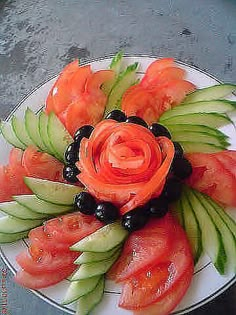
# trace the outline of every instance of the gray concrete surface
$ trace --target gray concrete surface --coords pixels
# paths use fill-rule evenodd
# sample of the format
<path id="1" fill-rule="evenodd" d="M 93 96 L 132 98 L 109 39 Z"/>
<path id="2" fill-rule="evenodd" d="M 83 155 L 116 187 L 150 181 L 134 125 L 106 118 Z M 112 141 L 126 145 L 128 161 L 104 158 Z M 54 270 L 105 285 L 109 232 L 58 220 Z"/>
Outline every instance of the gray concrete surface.
<path id="1" fill-rule="evenodd" d="M 67 63 L 73 58 L 78 57 L 84 60 L 114 53 L 121 49 L 130 54 L 135 53 L 167 56 L 171 56 L 205 70 L 226 82 L 236 82 L 236 0 L 145 0 L 115 1 L 103 0 L 99 1 L 79 0 L 39 0 L 35 1 L 31 0 L 1 0 L 0 5 L 0 118 L 5 117 L 16 104 L 31 90 L 55 74 Z M 52 315 L 63 315 L 61 311 L 55 309 L 32 294 L 23 289 L 16 286 L 11 280 L 12 276 L 9 270 L 7 277 L 8 301 L 8 314 L 15 315 L 47 314 Z M 191 313 L 195 315 L 213 314 L 218 315 L 226 314 L 231 315 L 236 314 L 235 298 L 236 294 L 235 286 L 217 299 L 204 307 Z"/>

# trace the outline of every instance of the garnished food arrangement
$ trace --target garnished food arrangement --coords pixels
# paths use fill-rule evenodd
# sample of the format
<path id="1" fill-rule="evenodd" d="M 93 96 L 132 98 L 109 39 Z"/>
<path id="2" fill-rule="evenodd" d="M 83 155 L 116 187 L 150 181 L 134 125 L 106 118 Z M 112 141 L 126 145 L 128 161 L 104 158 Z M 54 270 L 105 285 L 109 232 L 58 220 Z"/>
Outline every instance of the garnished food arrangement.
<path id="1" fill-rule="evenodd" d="M 201 89 L 186 79 L 186 72 L 170 58 L 157 59 L 149 65 L 141 78 L 137 73 L 138 63 L 124 66 L 122 53 L 118 53 L 113 59 L 108 69 L 93 70 L 91 65 L 80 65 L 77 59 L 64 68 L 50 90 L 43 108 L 37 114 L 28 107 L 22 119 L 14 115 L 7 121 L 1 122 L 1 134 L 12 147 L 7 164 L 0 166 L 0 211 L 4 214 L 0 219 L 0 243 L 10 243 L 28 237 L 28 248 L 15 257 L 19 268 L 14 278 L 18 284 L 29 289 L 41 289 L 54 285 L 69 277 L 70 284 L 61 303 L 65 305 L 74 303 L 78 315 L 88 315 L 103 298 L 106 279 L 118 283 L 122 289 L 118 306 L 137 315 L 161 315 L 170 314 L 180 302 L 190 286 L 195 266 L 203 254 L 207 254 L 219 274 L 236 274 L 236 223 L 226 210 L 227 206 L 236 208 L 236 198 L 234 190 L 236 183 L 236 151 L 227 149 L 230 144 L 228 136 L 218 128 L 234 123 L 229 116 L 236 108 L 236 102 L 227 98 L 236 90 L 236 84 L 221 84 Z"/>

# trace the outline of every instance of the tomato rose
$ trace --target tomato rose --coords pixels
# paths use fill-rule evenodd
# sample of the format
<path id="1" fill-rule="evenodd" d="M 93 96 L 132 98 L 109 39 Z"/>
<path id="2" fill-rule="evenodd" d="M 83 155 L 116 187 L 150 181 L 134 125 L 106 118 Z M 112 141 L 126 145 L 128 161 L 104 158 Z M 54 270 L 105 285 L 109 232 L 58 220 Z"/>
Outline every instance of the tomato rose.
<path id="1" fill-rule="evenodd" d="M 145 204 L 152 196 L 158 196 L 161 192 L 174 155 L 174 147 L 172 142 L 165 137 L 160 137 L 156 138 L 148 129 L 142 126 L 130 123 L 119 123 L 112 120 L 105 120 L 98 124 L 89 139 L 84 138 L 81 143 L 79 157 L 79 161 L 77 165 L 81 172 L 78 176 L 80 181 L 84 184 L 90 193 L 100 200 L 112 202 L 121 207 L 120 211 L 122 214 L 140 205 Z"/>

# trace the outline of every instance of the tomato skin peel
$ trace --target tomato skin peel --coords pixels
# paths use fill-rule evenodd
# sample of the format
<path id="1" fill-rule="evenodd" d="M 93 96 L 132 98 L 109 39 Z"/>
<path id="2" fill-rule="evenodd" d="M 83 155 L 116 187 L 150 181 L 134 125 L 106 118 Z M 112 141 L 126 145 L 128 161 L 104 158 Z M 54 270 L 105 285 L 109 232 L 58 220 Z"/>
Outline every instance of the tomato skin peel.
<path id="1" fill-rule="evenodd" d="M 112 202 L 120 207 L 120 213 L 123 214 L 131 210 L 140 205 L 144 204 L 153 196 L 158 196 L 162 190 L 172 161 L 174 156 L 174 147 L 172 142 L 166 137 L 161 137 L 155 138 L 153 134 L 146 128 L 142 126 L 130 123 L 119 123 L 112 120 L 105 120 L 98 124 L 89 139 L 83 139 L 80 146 L 79 161 L 77 165 L 81 172 L 78 176 L 79 180 L 83 183 L 90 193 L 94 195 L 97 199 Z"/>

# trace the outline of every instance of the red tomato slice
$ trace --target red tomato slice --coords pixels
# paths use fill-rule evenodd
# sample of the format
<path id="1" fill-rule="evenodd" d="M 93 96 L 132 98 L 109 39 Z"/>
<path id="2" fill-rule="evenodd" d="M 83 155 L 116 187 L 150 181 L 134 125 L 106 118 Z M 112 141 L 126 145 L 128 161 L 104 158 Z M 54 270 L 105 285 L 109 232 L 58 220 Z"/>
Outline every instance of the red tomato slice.
<path id="1" fill-rule="evenodd" d="M 177 282 L 189 272 L 189 278 L 192 278 L 194 266 L 190 247 L 185 233 L 178 223 L 173 219 L 169 227 L 169 231 L 171 231 L 172 244 L 172 248 L 165 257 L 156 260 L 156 264 L 133 276 L 124 282 L 120 299 L 119 306 L 126 309 L 133 310 L 137 310 L 157 302 L 163 297 L 173 290 Z"/>
<path id="2" fill-rule="evenodd" d="M 192 277 L 192 269 L 189 269 L 179 280 L 173 287 L 173 289 L 166 295 L 165 295 L 158 300 L 159 301 L 149 306 L 133 312 L 134 315 L 167 315 L 171 313 L 180 302 L 190 285 Z"/>
<path id="3" fill-rule="evenodd" d="M 85 88 L 85 93 L 81 94 L 80 98 L 75 99 L 72 103 L 70 103 L 66 110 L 63 114 L 63 116 L 60 116 L 61 120 L 65 122 L 65 126 L 72 136 L 73 136 L 77 129 L 84 125 L 95 125 L 102 120 L 106 104 L 107 97 L 104 93 L 100 88 L 102 84 L 114 78 L 114 72 L 110 70 L 102 70 L 94 73 L 90 75 L 86 83 Z"/>
<path id="4" fill-rule="evenodd" d="M 154 79 L 155 80 L 159 72 L 168 67 L 173 67 L 174 65 L 174 59 L 172 58 L 161 58 L 163 59 L 156 60 L 149 65 L 146 71 L 144 76 L 141 81 L 141 84 L 146 87 L 150 86 L 150 85 Z"/>
<path id="5" fill-rule="evenodd" d="M 159 116 L 158 108 L 161 106 L 162 98 L 155 98 L 153 94 L 149 91 L 145 89 L 140 85 L 137 86 L 129 88 L 122 98 L 122 104 L 121 102 L 122 109 L 128 117 L 129 116 L 137 116 L 144 119 L 148 124 L 150 124 L 155 121 L 156 121 Z"/>
<path id="6" fill-rule="evenodd" d="M 78 59 L 65 67 L 59 76 L 57 80 L 50 91 L 46 101 L 46 108 L 45 110 L 48 115 L 52 110 L 57 114 L 59 114 L 67 108 L 69 104 L 79 98 L 84 91 L 87 78 L 92 74 L 90 65 L 81 67 L 79 66 Z"/>
<path id="7" fill-rule="evenodd" d="M 0 202 L 10 201 L 11 199 L 11 192 L 8 185 L 6 185 L 7 181 L 7 178 L 6 171 L 7 173 L 6 166 L 0 165 Z"/>
<path id="8" fill-rule="evenodd" d="M 52 273 L 50 273 L 50 277 L 48 273 L 42 273 L 38 275 L 32 275 L 23 270 L 18 271 L 15 276 L 14 278 L 15 282 L 24 287 L 35 290 L 45 288 L 56 284 L 68 277 L 73 273 L 76 268 L 76 264 L 72 266 L 68 267 Z"/>
<path id="9" fill-rule="evenodd" d="M 104 224 L 103 224 L 93 216 L 84 215 L 79 212 L 69 214 L 47 221 L 44 225 L 44 229 L 45 233 L 52 236 L 57 242 L 64 243 L 68 243 L 71 245 L 76 242 L 85 237 L 93 233 L 97 230 L 101 228 Z"/>
<path id="10" fill-rule="evenodd" d="M 69 248 L 69 246 L 73 244 L 56 242 L 54 238 L 50 235 L 46 234 L 43 226 L 42 226 L 35 228 L 30 231 L 28 236 L 30 241 L 30 245 L 29 250 L 32 257 L 36 260 L 40 256 L 43 251 L 48 252 L 55 254 L 59 252 L 68 252 Z"/>
<path id="11" fill-rule="evenodd" d="M 176 79 L 170 81 L 165 84 L 163 84 L 162 88 L 165 95 L 169 98 L 169 102 L 171 105 L 171 107 L 175 106 L 179 104 L 183 101 L 187 94 L 188 94 L 194 91 L 196 88 L 194 84 L 190 82 L 185 80 L 180 80 Z"/>
<path id="12" fill-rule="evenodd" d="M 115 77 L 115 74 L 113 70 L 99 70 L 92 74 L 91 74 L 86 83 L 85 90 L 87 92 L 90 94 L 96 94 L 97 92 L 101 93 L 102 92 L 101 89 L 102 84 L 109 81 L 113 81 Z"/>
<path id="13" fill-rule="evenodd" d="M 170 229 L 172 220 L 168 213 L 164 218 L 160 219 L 156 219 L 154 218 L 147 223 L 144 228 L 138 231 L 133 232 L 126 241 L 121 255 L 117 261 L 110 270 L 108 275 L 110 279 L 120 282 L 132 277 L 146 269 L 156 264 L 156 261 L 162 260 L 166 256 L 167 256 L 170 250 L 172 242 L 171 234 L 172 232 Z"/>
<path id="14" fill-rule="evenodd" d="M 185 76 L 186 72 L 182 69 L 177 67 L 171 66 L 173 67 L 167 67 L 162 70 L 158 72 L 157 72 L 155 76 L 151 78 L 147 78 L 146 76 L 146 80 L 142 80 L 140 84 L 144 87 L 148 88 L 149 89 L 159 85 L 164 84 L 172 80 L 183 80 Z"/>
<path id="15" fill-rule="evenodd" d="M 34 229 L 30 231 L 29 235 L 29 239 L 34 250 L 39 249 L 55 253 L 59 251 L 67 251 L 69 247 L 81 239 L 91 234 L 103 226 L 103 224 L 94 217 L 90 216 L 83 215 L 82 213 L 76 212 L 77 213 L 68 214 L 48 221 L 44 223 L 44 227 L 39 227 Z"/>
<path id="16" fill-rule="evenodd" d="M 22 164 L 28 176 L 32 177 L 45 179 L 53 181 L 63 181 L 63 170 L 64 164 L 62 163 L 52 156 L 46 153 L 38 151 L 36 147 L 32 146 L 28 146 L 24 152 L 22 160 Z"/>
<path id="17" fill-rule="evenodd" d="M 62 253 L 57 253 L 53 255 L 52 253 L 41 251 L 39 256 L 35 259 L 33 258 L 27 250 L 26 250 L 22 252 L 16 257 L 17 264 L 18 263 L 22 269 L 28 273 L 34 275 L 39 275 L 43 273 L 60 272 L 60 270 L 65 270 L 63 269 L 73 267 L 73 264 L 75 260 L 79 255 L 79 253 L 69 251 Z"/>
<path id="18" fill-rule="evenodd" d="M 224 204 L 228 206 L 236 206 L 236 196 L 233 187 L 236 187 L 236 181 L 235 177 L 229 169 L 229 167 L 235 169 L 235 163 L 231 164 L 231 163 L 226 167 L 221 161 L 220 163 L 219 157 L 223 156 L 227 153 L 223 152 L 219 152 L 214 154 L 200 153 L 194 153 L 186 154 L 186 157 L 190 162 L 192 166 L 193 170 L 192 174 L 186 182 L 189 185 L 195 189 L 207 194 L 215 200 Z M 205 169 L 204 174 L 200 174 L 200 177 L 196 176 L 199 174 L 199 167 L 202 171 L 204 167 Z"/>

